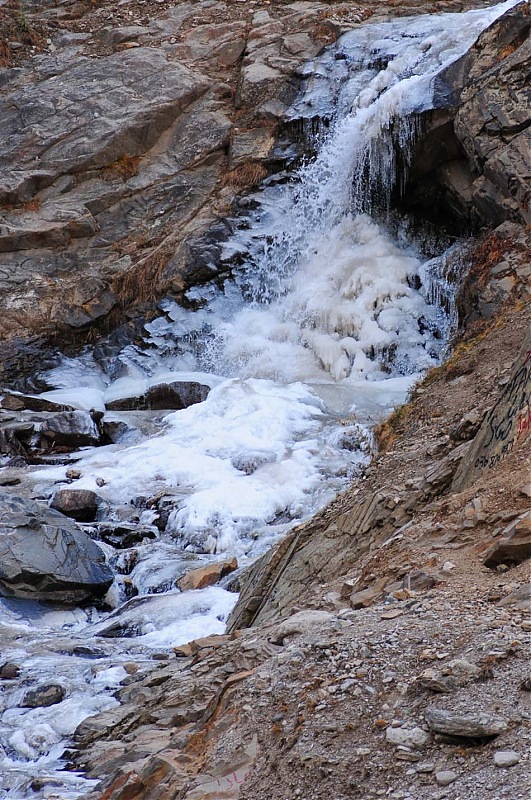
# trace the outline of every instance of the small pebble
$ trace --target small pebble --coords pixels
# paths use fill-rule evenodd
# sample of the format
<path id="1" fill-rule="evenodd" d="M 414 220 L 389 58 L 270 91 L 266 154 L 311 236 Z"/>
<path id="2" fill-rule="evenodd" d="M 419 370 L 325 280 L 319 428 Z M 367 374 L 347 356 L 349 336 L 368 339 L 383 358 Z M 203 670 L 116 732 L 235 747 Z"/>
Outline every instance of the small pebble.
<path id="1" fill-rule="evenodd" d="M 494 761 L 497 767 L 501 768 L 515 766 L 520 760 L 520 755 L 514 751 L 496 751 L 494 754 Z"/>

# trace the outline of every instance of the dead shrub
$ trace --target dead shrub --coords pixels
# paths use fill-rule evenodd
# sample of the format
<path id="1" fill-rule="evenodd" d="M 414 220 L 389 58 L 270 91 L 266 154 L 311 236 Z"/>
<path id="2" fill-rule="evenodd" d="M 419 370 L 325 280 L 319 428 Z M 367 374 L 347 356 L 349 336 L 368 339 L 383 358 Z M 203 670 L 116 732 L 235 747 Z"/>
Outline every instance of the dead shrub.
<path id="1" fill-rule="evenodd" d="M 227 186 L 231 186 L 240 188 L 249 187 L 259 184 L 267 175 L 267 170 L 264 165 L 256 162 L 248 162 L 237 167 L 226 173 L 223 179 L 223 184 Z"/>
<path id="2" fill-rule="evenodd" d="M 102 168 L 101 173 L 102 180 L 111 181 L 118 179 L 125 181 L 138 174 L 140 162 L 140 157 L 125 154 L 124 156 L 112 163 Z"/>
<path id="3" fill-rule="evenodd" d="M 123 308 L 133 303 L 142 303 L 156 300 L 161 276 L 173 252 L 170 246 L 160 246 L 126 273 L 118 278 L 114 287 L 114 289 Z"/>
<path id="4" fill-rule="evenodd" d="M 376 426 L 374 430 L 374 435 L 378 450 L 384 452 L 391 448 L 400 437 L 404 433 L 413 413 L 413 408 L 411 403 L 406 403 L 393 411 L 389 417 L 383 422 Z"/>
<path id="5" fill-rule="evenodd" d="M 326 45 L 334 43 L 337 40 L 338 36 L 337 32 L 330 26 L 325 23 L 321 23 L 314 26 L 311 30 L 311 34 L 312 38 Z"/>

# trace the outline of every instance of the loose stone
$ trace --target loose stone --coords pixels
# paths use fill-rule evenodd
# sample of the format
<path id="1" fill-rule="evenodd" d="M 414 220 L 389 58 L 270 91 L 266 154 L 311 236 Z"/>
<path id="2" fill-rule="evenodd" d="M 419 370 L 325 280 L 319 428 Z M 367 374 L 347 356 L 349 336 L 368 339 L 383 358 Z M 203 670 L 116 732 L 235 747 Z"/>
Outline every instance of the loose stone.
<path id="1" fill-rule="evenodd" d="M 446 771 L 440 771 L 436 773 L 435 777 L 436 781 L 439 786 L 446 786 L 452 783 L 457 779 L 458 775 L 453 771 L 448 770 Z"/>
<path id="2" fill-rule="evenodd" d="M 494 761 L 496 766 L 502 768 L 507 768 L 516 765 L 520 760 L 520 755 L 514 751 L 496 751 L 494 754 Z"/>
<path id="3" fill-rule="evenodd" d="M 64 699 L 65 691 L 63 687 L 57 684 L 47 684 L 28 691 L 24 696 L 19 706 L 29 708 L 34 708 L 47 707 L 59 703 Z"/>

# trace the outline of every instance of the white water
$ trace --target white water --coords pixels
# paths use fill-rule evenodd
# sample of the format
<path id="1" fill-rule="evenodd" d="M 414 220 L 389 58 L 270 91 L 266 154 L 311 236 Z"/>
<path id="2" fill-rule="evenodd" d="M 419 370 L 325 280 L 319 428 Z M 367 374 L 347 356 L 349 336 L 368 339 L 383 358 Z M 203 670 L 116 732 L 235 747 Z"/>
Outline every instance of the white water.
<path id="1" fill-rule="evenodd" d="M 22 664 L 22 680 L 6 687 L 0 699 L 0 797 L 75 797 L 88 785 L 81 779 L 55 772 L 66 739 L 84 717 L 117 703 L 111 693 L 126 675 L 122 665 L 130 660 L 147 669 L 152 654 L 209 632 L 220 632 L 237 596 L 219 587 L 187 593 L 164 592 L 187 568 L 221 553 L 236 554 L 242 564 L 257 555 L 294 521 L 309 515 L 339 491 L 367 459 L 371 425 L 404 399 L 411 382 L 440 358 L 451 322 L 432 302 L 444 260 L 423 261 L 412 244 L 398 243 L 371 216 L 370 186 L 380 188 L 379 208 L 384 208 L 395 178 L 394 137 L 406 157 L 416 129 L 409 116 L 432 106 L 434 76 L 469 47 L 479 32 L 511 3 L 486 11 L 423 17 L 364 26 L 348 34 L 307 69 L 308 88 L 293 108 L 293 117 L 336 114 L 316 158 L 300 170 L 289 185 L 271 186 L 258 196 L 259 204 L 225 247 L 225 259 L 244 253 L 244 265 L 222 293 L 208 286 L 189 295 L 209 302 L 198 312 L 185 311 L 167 300 L 164 315 L 146 327 L 152 348 L 144 353 L 129 347 L 113 363 L 113 380 L 100 368 L 90 353 L 75 361 L 66 361 L 48 378 L 58 389 L 46 395 L 85 408 L 103 408 L 110 399 L 138 394 L 165 380 L 196 379 L 213 387 L 207 400 L 180 412 L 143 415 L 125 412 L 105 416 L 126 421 L 133 429 L 118 444 L 85 451 L 75 465 L 83 474 L 73 487 L 94 489 L 108 504 L 108 516 L 152 526 L 156 512 L 130 505 L 133 498 L 166 492 L 173 505 L 165 533 L 135 548 L 137 561 L 127 575 L 127 550 L 117 554 L 105 546 L 118 574 L 108 599 L 117 607 L 123 601 L 126 582 L 142 595 L 108 616 L 92 609 L 64 611 L 28 602 L 0 600 L 2 659 Z M 66 688 L 65 701 L 48 709 L 18 709 L 22 694 L 28 687 L 54 679 Z M 49 497 L 65 476 L 66 467 L 46 467 L 34 472 L 34 492 Z M 63 785 L 31 791 L 27 785 L 32 775 L 49 775 Z M 117 621 L 131 632 L 120 639 L 100 638 L 99 633 Z M 72 651 L 79 644 L 99 648 L 93 658 Z"/>

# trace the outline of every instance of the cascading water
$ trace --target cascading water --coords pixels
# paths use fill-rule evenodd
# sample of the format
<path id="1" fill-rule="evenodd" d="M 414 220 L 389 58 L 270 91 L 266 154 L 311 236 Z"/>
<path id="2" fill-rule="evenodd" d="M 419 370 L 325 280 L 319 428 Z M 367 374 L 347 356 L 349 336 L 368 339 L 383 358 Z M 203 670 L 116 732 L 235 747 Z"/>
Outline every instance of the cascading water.
<path id="1" fill-rule="evenodd" d="M 306 89 L 291 111 L 293 119 L 327 117 L 331 122 L 314 159 L 300 169 L 289 184 L 270 184 L 254 198 L 257 207 L 237 223 L 236 233 L 225 245 L 223 259 L 244 262 L 222 291 L 212 286 L 188 293 L 201 309 L 187 312 L 168 299 L 162 304 L 165 314 L 146 326 L 148 350 L 124 349 L 113 365 L 113 380 L 99 368 L 92 352 L 64 363 L 47 378 L 58 388 L 46 395 L 84 408 L 103 407 L 110 398 L 141 394 L 155 382 L 192 378 L 212 386 L 207 401 L 166 416 L 116 414 L 132 428 L 120 443 L 83 452 L 76 465 L 82 474 L 75 487 L 95 489 L 107 504 L 109 518 L 139 522 L 157 536 L 129 551 L 105 547 L 118 576 L 107 600 L 117 608 L 111 615 L 93 608 L 64 610 L 26 600 L 0 599 L 2 657 L 21 666 L 21 680 L 6 687 L 0 698 L 0 798 L 76 797 L 88 787 L 82 777 L 60 771 L 60 759 L 70 735 L 84 717 L 117 704 L 111 694 L 127 675 L 124 665 L 133 660 L 141 670 L 148 669 L 153 654 L 208 632 L 220 632 L 237 596 L 220 587 L 181 593 L 174 588 L 176 577 L 216 553 L 236 553 L 242 563 L 258 554 L 294 521 L 310 514 L 340 490 L 367 459 L 370 424 L 403 400 L 412 381 L 440 358 L 452 323 L 451 292 L 443 257 L 424 262 L 415 246 L 400 244 L 370 214 L 386 210 L 395 180 L 397 146 L 406 162 L 416 133 L 416 114 L 433 106 L 434 77 L 470 46 L 478 34 L 512 3 L 484 11 L 419 17 L 363 26 L 347 34 L 306 69 Z M 29 686 L 52 679 L 65 689 L 65 699 L 50 708 L 21 708 L 21 698 Z M 48 497 L 65 477 L 65 467 L 46 467 L 33 472 L 33 487 Z M 168 519 L 163 535 L 153 525 L 158 511 L 134 498 L 166 496 Z M 128 591 L 140 594 L 122 606 Z"/>

